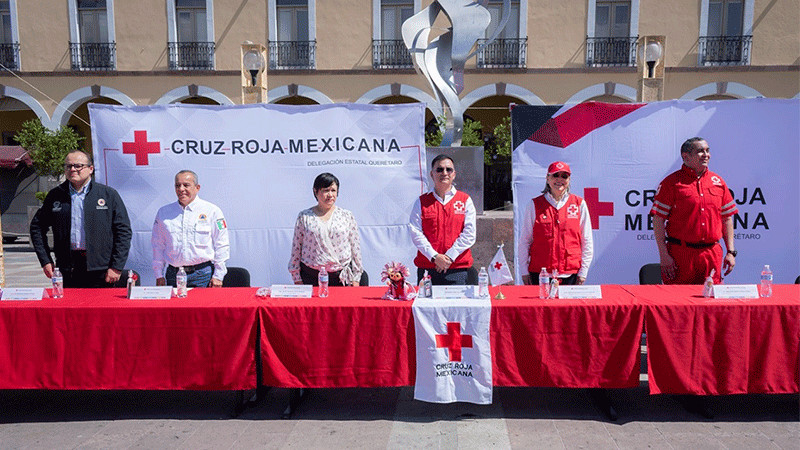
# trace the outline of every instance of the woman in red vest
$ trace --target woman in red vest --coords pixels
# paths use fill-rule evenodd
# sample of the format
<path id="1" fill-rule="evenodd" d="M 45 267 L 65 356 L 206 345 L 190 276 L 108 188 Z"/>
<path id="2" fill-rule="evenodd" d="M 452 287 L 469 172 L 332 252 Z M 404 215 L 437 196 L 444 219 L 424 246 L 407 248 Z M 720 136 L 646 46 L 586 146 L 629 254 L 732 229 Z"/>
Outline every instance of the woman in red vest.
<path id="1" fill-rule="evenodd" d="M 583 284 L 588 274 L 588 269 L 593 257 L 593 246 L 591 222 L 587 206 L 582 198 L 569 192 L 571 173 L 570 168 L 566 163 L 558 161 L 549 165 L 543 195 L 538 196 L 528 203 L 525 214 L 522 220 L 518 250 L 521 264 L 527 262 L 529 276 L 523 276 L 523 283 L 528 284 L 538 279 L 537 275 L 544 267 L 550 274 L 555 269 L 558 273 L 560 284 Z"/>

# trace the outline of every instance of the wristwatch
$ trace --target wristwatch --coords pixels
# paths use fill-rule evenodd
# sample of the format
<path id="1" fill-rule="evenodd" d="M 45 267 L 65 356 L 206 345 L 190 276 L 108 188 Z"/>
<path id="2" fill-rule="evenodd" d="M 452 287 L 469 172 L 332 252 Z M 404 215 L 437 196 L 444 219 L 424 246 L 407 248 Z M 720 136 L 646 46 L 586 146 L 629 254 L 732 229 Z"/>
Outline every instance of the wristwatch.
<path id="1" fill-rule="evenodd" d="M 727 253 L 733 255 L 735 257 L 737 257 L 738 252 L 735 250 L 728 250 Z"/>
<path id="2" fill-rule="evenodd" d="M 438 257 L 438 254 L 437 254 L 432 257 L 431 258 L 431 262 L 434 263 L 435 263 L 435 259 L 437 255 Z"/>

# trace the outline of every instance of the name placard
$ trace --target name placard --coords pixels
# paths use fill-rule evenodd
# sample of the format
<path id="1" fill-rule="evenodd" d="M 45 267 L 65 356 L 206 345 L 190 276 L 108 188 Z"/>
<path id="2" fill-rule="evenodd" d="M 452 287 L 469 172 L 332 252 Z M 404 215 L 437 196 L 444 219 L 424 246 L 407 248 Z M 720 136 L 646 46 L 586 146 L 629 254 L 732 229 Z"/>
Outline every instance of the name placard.
<path id="1" fill-rule="evenodd" d="M 30 301 L 37 300 L 42 300 L 44 293 L 44 288 L 6 288 L 2 290 L 2 296 L 0 299 L 3 301 L 26 300 Z"/>
<path id="2" fill-rule="evenodd" d="M 276 298 L 312 298 L 313 286 L 311 285 L 271 285 L 271 297 Z"/>
<path id="3" fill-rule="evenodd" d="M 713 290 L 714 292 L 714 298 L 733 299 L 752 299 L 760 297 L 759 296 L 756 284 L 740 285 L 724 285 L 715 285 Z"/>
<path id="4" fill-rule="evenodd" d="M 152 300 L 159 299 L 163 300 L 172 298 L 173 287 L 169 286 L 133 286 L 131 289 L 130 299 L 143 300 Z"/>
<path id="5" fill-rule="evenodd" d="M 472 298 L 478 298 L 477 294 L 478 292 L 477 286 L 466 285 L 450 285 L 446 286 L 432 286 L 433 294 L 432 298 L 447 299 Z"/>
<path id="6" fill-rule="evenodd" d="M 560 285 L 558 290 L 559 298 L 566 299 L 602 299 L 601 285 Z"/>

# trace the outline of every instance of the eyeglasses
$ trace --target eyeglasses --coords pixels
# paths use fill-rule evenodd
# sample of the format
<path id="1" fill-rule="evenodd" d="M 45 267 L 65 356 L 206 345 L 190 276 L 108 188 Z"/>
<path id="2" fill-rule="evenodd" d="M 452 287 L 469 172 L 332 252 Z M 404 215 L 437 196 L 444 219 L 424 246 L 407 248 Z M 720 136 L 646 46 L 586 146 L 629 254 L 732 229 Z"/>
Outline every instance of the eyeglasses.
<path id="1" fill-rule="evenodd" d="M 552 177 L 556 178 L 569 179 L 571 175 L 565 172 L 559 172 L 557 173 L 551 174 Z"/>
<path id="2" fill-rule="evenodd" d="M 65 170 L 68 171 L 72 169 L 79 171 L 86 167 L 90 167 L 89 166 L 88 164 L 65 164 L 64 167 Z"/>
<path id="3" fill-rule="evenodd" d="M 437 167 L 436 170 L 437 173 L 444 173 L 442 172 L 452 173 L 456 170 L 455 169 L 451 167 Z"/>

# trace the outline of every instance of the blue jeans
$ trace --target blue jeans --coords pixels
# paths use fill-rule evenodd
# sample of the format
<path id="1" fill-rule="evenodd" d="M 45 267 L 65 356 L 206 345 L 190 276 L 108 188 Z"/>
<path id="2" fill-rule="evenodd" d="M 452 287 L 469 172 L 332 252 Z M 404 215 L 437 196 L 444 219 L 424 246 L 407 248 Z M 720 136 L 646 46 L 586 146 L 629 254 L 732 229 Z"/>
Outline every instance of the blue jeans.
<path id="1" fill-rule="evenodd" d="M 213 266 L 208 266 L 193 272 L 187 275 L 187 287 L 208 287 L 212 277 L 214 268 Z M 176 276 L 178 269 L 172 266 L 168 266 L 165 274 L 166 284 L 171 286 L 176 287 Z"/>

